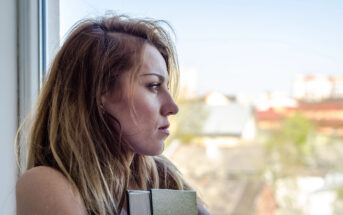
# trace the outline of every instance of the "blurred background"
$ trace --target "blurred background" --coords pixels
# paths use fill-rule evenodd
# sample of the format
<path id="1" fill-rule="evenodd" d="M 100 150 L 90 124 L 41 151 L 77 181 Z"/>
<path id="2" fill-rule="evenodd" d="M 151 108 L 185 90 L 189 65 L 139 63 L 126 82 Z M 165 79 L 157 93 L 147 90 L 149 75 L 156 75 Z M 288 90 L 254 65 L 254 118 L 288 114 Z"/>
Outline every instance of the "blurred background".
<path id="1" fill-rule="evenodd" d="M 181 112 L 172 119 L 171 133 L 164 154 L 174 162 L 189 182 L 198 192 L 212 215 L 280 215 L 297 214 L 310 215 L 343 214 L 343 104 L 343 2 L 338 0 L 239 0 L 187 1 L 89 0 L 1 0 L 0 21 L 3 30 L 0 36 L 0 55 L 1 75 L 0 79 L 1 109 L 0 184 L 0 214 L 15 214 L 14 188 L 17 172 L 15 165 L 13 141 L 18 124 L 35 101 L 42 80 L 56 52 L 75 23 L 81 19 L 98 17 L 107 14 L 124 14 L 135 17 L 147 17 L 169 21 L 175 32 L 173 36 L 178 53 L 181 73 L 180 90 L 177 100 Z"/>

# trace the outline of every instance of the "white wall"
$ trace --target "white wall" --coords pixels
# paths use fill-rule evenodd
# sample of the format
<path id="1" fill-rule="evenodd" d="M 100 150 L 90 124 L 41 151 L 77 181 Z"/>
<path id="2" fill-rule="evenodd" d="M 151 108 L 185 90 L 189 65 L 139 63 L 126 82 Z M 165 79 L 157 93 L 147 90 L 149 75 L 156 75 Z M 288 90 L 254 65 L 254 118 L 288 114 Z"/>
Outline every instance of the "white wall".
<path id="1" fill-rule="evenodd" d="M 16 12 L 16 1 L 10 0 L 1 0 L 0 7 L 0 24 L 1 28 L 0 41 L 0 116 L 0 214 L 15 214 L 15 189 L 16 171 L 14 151 L 14 141 L 17 125 L 17 35 L 16 31 L 17 29 L 16 25 L 17 21 Z"/>

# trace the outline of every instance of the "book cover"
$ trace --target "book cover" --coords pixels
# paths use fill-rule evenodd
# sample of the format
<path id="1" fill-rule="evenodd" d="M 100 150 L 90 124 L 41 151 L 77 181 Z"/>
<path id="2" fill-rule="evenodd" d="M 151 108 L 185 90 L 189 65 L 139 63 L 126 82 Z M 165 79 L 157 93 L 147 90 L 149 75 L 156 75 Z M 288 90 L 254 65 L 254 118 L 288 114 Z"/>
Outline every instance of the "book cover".
<path id="1" fill-rule="evenodd" d="M 196 197 L 196 192 L 192 190 L 181 190 L 159 189 L 151 189 L 150 191 L 130 190 L 127 191 L 128 207 L 128 214 L 131 215 L 198 215 Z"/>
<path id="2" fill-rule="evenodd" d="M 151 203 L 150 191 L 132 190 L 128 190 L 127 193 L 127 207 L 128 215 L 152 215 L 150 201 Z"/>

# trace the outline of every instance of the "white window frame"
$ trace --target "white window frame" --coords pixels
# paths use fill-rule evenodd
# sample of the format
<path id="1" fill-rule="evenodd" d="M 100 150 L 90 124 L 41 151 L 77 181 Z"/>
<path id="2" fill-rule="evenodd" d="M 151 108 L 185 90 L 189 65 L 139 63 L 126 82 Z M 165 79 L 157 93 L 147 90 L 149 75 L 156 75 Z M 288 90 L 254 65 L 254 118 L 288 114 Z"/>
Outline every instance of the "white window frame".
<path id="1" fill-rule="evenodd" d="M 58 47 L 54 44 L 59 44 L 59 0 L 2 0 L 0 10 L 0 23 L 3 28 L 0 38 L 0 85 L 1 89 L 0 122 L 0 167 L 1 171 L 0 188 L 0 214 L 16 214 L 15 209 L 15 185 L 17 177 L 20 173 L 16 166 L 16 162 L 14 150 L 14 140 L 19 124 L 24 118 L 36 101 L 44 75 Z"/>
<path id="2" fill-rule="evenodd" d="M 19 0 L 19 20 L 18 24 L 19 28 L 18 33 L 19 54 L 18 65 L 19 84 L 18 107 L 19 122 L 22 122 L 25 117 L 31 110 L 37 99 L 44 77 L 53 58 L 58 48 L 59 40 L 59 0 L 29 0 Z M 25 165 L 25 160 L 23 157 L 20 161 Z"/>

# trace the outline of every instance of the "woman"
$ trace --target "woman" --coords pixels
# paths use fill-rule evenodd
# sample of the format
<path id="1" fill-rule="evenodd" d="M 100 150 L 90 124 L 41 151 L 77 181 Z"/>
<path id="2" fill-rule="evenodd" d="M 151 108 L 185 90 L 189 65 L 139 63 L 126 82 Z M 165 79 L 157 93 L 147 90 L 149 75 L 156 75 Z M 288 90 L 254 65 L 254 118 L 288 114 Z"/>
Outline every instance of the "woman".
<path id="1" fill-rule="evenodd" d="M 168 116 L 176 114 L 178 109 L 169 92 L 169 87 L 175 84 L 178 69 L 174 47 L 166 31 L 155 21 L 132 19 L 122 16 L 84 21 L 76 26 L 56 56 L 38 99 L 34 117 L 29 131 L 28 146 L 27 170 L 17 181 L 17 214 L 125 214 L 125 190 L 132 189 L 167 188 L 172 189 L 190 189 L 174 166 L 164 156 L 158 156 L 163 152 L 165 138 L 169 135 L 168 129 L 169 125 Z M 199 214 L 207 214 L 206 210 L 198 203 Z"/>

